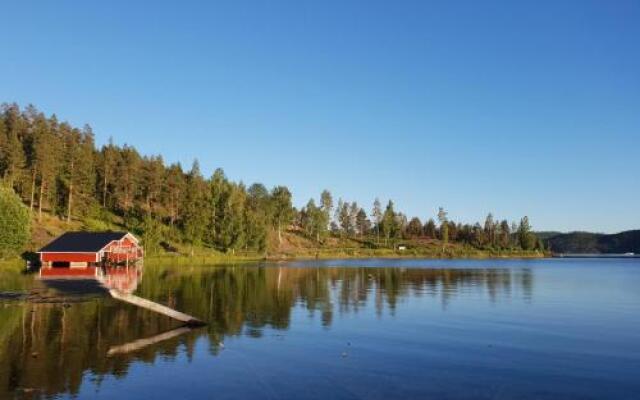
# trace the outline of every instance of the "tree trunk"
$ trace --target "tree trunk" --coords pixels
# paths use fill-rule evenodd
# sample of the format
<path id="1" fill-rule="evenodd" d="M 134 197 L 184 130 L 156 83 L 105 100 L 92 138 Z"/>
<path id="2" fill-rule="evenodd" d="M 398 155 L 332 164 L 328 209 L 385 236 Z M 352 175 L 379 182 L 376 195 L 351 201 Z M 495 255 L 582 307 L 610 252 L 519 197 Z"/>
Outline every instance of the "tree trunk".
<path id="1" fill-rule="evenodd" d="M 32 214 L 33 210 L 35 197 L 36 175 L 37 177 L 37 175 L 35 167 L 32 173 L 31 191 L 30 202 L 30 211 Z"/>
<path id="2" fill-rule="evenodd" d="M 68 224 L 71 220 L 72 201 L 73 185 L 74 184 L 70 184 L 69 189 L 68 201 L 67 214 L 67 222 Z"/>
<path id="3" fill-rule="evenodd" d="M 42 216 L 42 205 L 43 201 L 44 187 L 45 183 L 41 176 L 41 181 L 39 198 L 38 207 L 38 220 L 40 223 Z"/>
<path id="4" fill-rule="evenodd" d="M 74 162 L 72 158 L 70 166 L 69 188 L 68 200 L 67 213 L 67 222 L 68 224 L 71 220 L 72 201 L 73 187 L 74 166 Z"/>
<path id="5" fill-rule="evenodd" d="M 107 170 L 105 166 L 105 171 L 103 183 L 103 195 L 102 204 L 103 208 L 106 208 L 106 204 L 107 188 Z"/>
<path id="6" fill-rule="evenodd" d="M 278 223 L 278 238 L 279 244 L 280 246 L 282 242 L 281 229 L 281 225 L 279 221 Z"/>

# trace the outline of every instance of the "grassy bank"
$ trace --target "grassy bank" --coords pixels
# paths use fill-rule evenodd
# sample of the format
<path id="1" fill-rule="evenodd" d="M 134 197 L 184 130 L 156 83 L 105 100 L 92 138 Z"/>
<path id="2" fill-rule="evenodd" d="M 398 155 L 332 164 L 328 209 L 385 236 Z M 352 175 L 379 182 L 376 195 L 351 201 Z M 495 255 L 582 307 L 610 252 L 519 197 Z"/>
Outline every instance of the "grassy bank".
<path id="1" fill-rule="evenodd" d="M 272 260 L 318 259 L 357 258 L 423 258 L 446 259 L 476 259 L 499 258 L 541 258 L 547 256 L 543 253 L 531 251 L 501 250 L 494 251 L 473 249 L 448 249 L 442 250 L 420 249 L 402 250 L 404 251 L 389 249 L 320 249 L 313 251 L 305 251 L 269 254 L 265 259 Z"/>
<path id="2" fill-rule="evenodd" d="M 487 251 L 470 248 L 448 248 L 444 250 L 422 249 L 414 249 L 401 251 L 390 249 L 352 249 L 303 249 L 296 252 L 255 254 L 228 254 L 204 249 L 200 249 L 193 254 L 165 253 L 147 255 L 144 260 L 145 264 L 157 266 L 174 266 L 178 267 L 185 266 L 234 264 L 251 263 L 262 261 L 276 261 L 326 259 L 374 258 L 422 258 L 445 259 L 478 259 L 501 258 L 541 258 L 547 256 L 543 253 L 512 250 Z M 6 260 L 0 260 L 0 270 L 9 271 L 19 271 L 25 269 L 26 261 L 19 257 Z"/>
<path id="3" fill-rule="evenodd" d="M 25 269 L 26 263 L 26 261 L 19 257 L 15 257 L 8 259 L 0 260 L 0 270 L 7 271 L 19 271 Z"/>

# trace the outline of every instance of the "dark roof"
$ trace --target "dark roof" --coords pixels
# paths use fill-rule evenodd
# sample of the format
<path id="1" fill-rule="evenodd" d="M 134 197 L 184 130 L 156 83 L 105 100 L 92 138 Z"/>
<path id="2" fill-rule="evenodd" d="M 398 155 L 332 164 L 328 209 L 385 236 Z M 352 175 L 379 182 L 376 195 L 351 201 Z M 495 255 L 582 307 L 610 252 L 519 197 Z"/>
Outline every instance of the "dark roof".
<path id="1" fill-rule="evenodd" d="M 112 241 L 122 239 L 128 232 L 67 232 L 56 239 L 38 251 L 41 252 L 98 252 Z"/>

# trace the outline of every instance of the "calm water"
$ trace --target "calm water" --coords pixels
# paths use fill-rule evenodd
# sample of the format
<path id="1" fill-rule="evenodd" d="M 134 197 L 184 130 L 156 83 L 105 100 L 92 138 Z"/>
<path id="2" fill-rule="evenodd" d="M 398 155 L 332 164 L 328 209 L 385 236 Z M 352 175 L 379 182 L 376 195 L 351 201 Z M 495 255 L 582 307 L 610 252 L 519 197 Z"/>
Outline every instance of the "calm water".
<path id="1" fill-rule="evenodd" d="M 163 303 L 206 320 L 209 326 L 188 332 L 166 318 L 96 294 L 86 294 L 29 276 L 0 272 L 0 291 L 5 292 L 0 304 L 0 399 L 10 398 L 289 399 L 640 399 L 640 259 L 554 259 L 550 260 L 388 260 L 305 262 L 266 265 L 184 268 L 148 267 L 131 283 L 137 295 Z M 28 289 L 41 291 L 38 299 L 15 301 L 6 291 Z"/>

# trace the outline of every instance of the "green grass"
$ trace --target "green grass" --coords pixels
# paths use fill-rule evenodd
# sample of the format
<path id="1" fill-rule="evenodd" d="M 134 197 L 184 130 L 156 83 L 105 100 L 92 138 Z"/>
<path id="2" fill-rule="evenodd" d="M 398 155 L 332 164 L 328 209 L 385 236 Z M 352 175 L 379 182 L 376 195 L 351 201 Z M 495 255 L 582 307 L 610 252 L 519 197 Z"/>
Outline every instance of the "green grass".
<path id="1" fill-rule="evenodd" d="M 24 270 L 26 265 L 26 261 L 19 257 L 15 257 L 7 259 L 0 259 L 0 270 L 9 271 L 19 271 Z"/>
<path id="2" fill-rule="evenodd" d="M 255 256 L 218 254 L 197 254 L 192 256 L 188 255 L 162 254 L 157 255 L 145 256 L 144 261 L 145 265 L 162 266 L 183 266 L 204 265 L 227 264 L 245 263 L 256 262 L 264 259 L 264 257 Z"/>
<path id="3" fill-rule="evenodd" d="M 383 248 L 379 249 L 351 248 L 353 249 L 330 249 L 304 250 L 294 252 L 270 254 L 267 259 L 305 259 L 316 258 L 320 259 L 341 258 L 440 258 L 444 259 L 463 258 L 538 258 L 546 256 L 543 253 L 531 251 L 513 250 L 481 250 L 472 248 L 454 249 L 448 248 L 443 251 L 442 249 L 408 249 L 403 251 Z"/>

